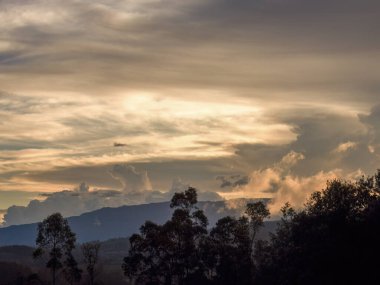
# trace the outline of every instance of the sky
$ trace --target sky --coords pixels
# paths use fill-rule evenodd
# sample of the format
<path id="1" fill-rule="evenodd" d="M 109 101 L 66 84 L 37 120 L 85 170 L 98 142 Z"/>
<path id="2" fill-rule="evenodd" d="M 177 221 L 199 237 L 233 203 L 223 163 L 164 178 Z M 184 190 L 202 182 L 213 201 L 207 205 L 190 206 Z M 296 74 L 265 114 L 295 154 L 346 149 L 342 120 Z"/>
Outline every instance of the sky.
<path id="1" fill-rule="evenodd" d="M 68 216 L 104 206 L 150 202 L 168 199 L 173 191 L 191 186 L 198 188 L 205 199 L 224 199 L 244 197 L 271 197 L 274 212 L 287 200 L 299 207 L 311 192 L 323 188 L 328 178 L 354 179 L 364 174 L 373 174 L 380 164 L 380 39 L 378 32 L 380 25 L 380 2 L 373 0 L 187 0 L 66 0 L 0 0 L 0 209 L 4 209 L 6 225 L 35 221 L 57 207 Z"/>

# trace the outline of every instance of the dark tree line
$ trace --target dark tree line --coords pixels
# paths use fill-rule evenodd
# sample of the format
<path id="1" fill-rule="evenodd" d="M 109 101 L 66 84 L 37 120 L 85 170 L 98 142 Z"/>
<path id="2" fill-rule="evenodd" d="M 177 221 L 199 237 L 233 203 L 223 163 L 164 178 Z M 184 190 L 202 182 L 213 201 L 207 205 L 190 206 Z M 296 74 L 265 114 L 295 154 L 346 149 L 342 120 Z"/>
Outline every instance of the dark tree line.
<path id="1" fill-rule="evenodd" d="M 276 231 L 266 240 L 257 240 L 257 233 L 264 224 L 264 219 L 270 216 L 264 202 L 248 203 L 244 216 L 238 218 L 228 216 L 219 220 L 212 229 L 208 228 L 208 220 L 203 211 L 197 208 L 197 192 L 193 187 L 182 193 L 174 193 L 170 206 L 174 210 L 171 219 L 162 225 L 147 221 L 140 227 L 140 233 L 131 236 L 129 255 L 125 257 L 122 267 L 125 275 L 131 284 L 154 285 L 186 285 L 190 284 L 205 285 L 253 284 L 264 285 L 377 284 L 380 279 L 379 261 L 380 248 L 380 170 L 373 176 L 365 177 L 355 182 L 336 180 L 328 182 L 324 191 L 312 193 L 303 209 L 295 211 L 288 202 L 282 207 L 282 218 L 278 223 Z M 72 253 L 76 239 L 67 222 L 60 214 L 56 213 L 46 218 L 38 227 L 36 257 L 44 255 L 48 257 L 45 265 L 50 269 L 52 283 L 56 284 L 58 272 L 64 276 L 68 284 L 74 284 L 81 279 L 82 272 Z M 95 266 L 98 260 L 99 242 L 93 242 L 82 245 L 82 252 L 88 277 L 88 284 L 95 284 Z M 42 284 L 36 276 L 32 277 L 30 284 Z"/>
<path id="2" fill-rule="evenodd" d="M 349 284 L 375 284 L 380 278 L 380 272 L 378 268 L 380 251 L 380 170 L 376 175 L 363 178 L 355 182 L 336 180 L 328 182 L 324 191 L 312 193 L 303 209 L 296 211 L 287 202 L 282 209 L 282 217 L 278 224 L 277 229 L 268 240 L 256 240 L 257 233 L 270 213 L 262 202 L 248 204 L 245 215 L 239 218 L 227 217 L 220 219 L 212 229 L 208 230 L 208 221 L 203 212 L 196 207 L 197 197 L 195 189 L 190 188 L 183 193 L 176 193 L 173 197 L 170 205 L 174 210 L 172 218 L 161 226 L 147 220 L 140 230 L 140 234 L 134 234 L 130 239 L 131 248 L 128 256 L 124 258 L 123 269 L 126 277 L 134 284 L 200 284 L 247 284 L 278 285 Z"/>
<path id="3" fill-rule="evenodd" d="M 257 284 L 279 284 L 283 285 L 292 284 L 374 284 L 379 282 L 380 272 L 378 268 L 380 251 L 380 170 L 375 176 L 363 178 L 354 183 L 337 180 L 329 182 L 325 190 L 313 193 L 302 211 L 295 212 L 288 204 L 282 208 L 283 216 L 276 232 L 269 241 L 260 241 L 256 243 L 254 259 L 256 266 L 255 279 Z"/>
<path id="4" fill-rule="evenodd" d="M 183 193 L 176 193 L 172 198 L 170 207 L 174 208 L 172 218 L 161 226 L 147 220 L 140 230 L 140 234 L 134 234 L 130 239 L 131 248 L 128 256 L 124 259 L 123 268 L 125 274 L 134 284 L 250 284 L 252 280 L 252 240 L 263 223 L 263 219 L 270 215 L 262 201 L 248 205 L 245 217 L 238 218 L 228 217 L 219 220 L 211 231 L 207 229 L 208 221 L 202 210 L 196 208 L 197 194 L 195 188 L 190 188 Z"/>

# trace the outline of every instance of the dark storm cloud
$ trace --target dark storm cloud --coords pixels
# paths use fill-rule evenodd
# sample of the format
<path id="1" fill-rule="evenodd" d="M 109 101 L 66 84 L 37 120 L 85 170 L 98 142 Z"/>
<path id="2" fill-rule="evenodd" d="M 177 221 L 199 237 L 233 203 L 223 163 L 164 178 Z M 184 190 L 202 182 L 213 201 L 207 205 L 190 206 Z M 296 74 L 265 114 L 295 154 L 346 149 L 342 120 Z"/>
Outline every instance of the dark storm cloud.
<path id="1" fill-rule="evenodd" d="M 221 175 L 216 177 L 216 181 L 217 180 L 221 181 L 220 188 L 222 188 L 238 187 L 246 185 L 250 182 L 250 178 L 247 176 L 237 175 L 223 176 Z"/>

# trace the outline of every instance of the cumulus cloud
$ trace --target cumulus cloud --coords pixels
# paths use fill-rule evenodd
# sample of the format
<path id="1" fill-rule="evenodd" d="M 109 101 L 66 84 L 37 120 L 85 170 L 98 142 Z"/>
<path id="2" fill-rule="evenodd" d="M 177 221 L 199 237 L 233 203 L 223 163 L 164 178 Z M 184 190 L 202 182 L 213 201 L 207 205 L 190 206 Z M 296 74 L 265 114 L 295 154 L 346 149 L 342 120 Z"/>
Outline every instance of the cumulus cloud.
<path id="1" fill-rule="evenodd" d="M 110 172 L 115 179 L 119 180 L 123 187 L 123 191 L 129 193 L 141 193 L 152 190 L 151 182 L 150 181 L 148 175 L 146 171 L 140 172 L 136 171 L 134 167 L 129 165 L 115 165 Z"/>
<path id="2" fill-rule="evenodd" d="M 120 191 L 116 190 L 92 189 L 84 182 L 72 190 L 66 190 L 58 192 L 41 194 L 42 199 L 34 199 L 26 206 L 12 206 L 7 209 L 3 215 L 4 225 L 5 226 L 29 223 L 40 221 L 50 214 L 55 212 L 59 212 L 64 216 L 73 216 L 105 207 L 116 207 L 126 205 L 132 205 L 146 203 L 168 201 L 175 192 L 181 192 L 187 189 L 191 185 L 183 182 L 179 177 L 174 179 L 171 188 L 167 191 L 161 191 L 153 190 L 146 171 L 139 172 L 133 166 L 127 165 L 115 165 L 110 172 L 114 178 L 121 182 L 123 187 Z M 204 191 L 199 191 L 198 196 L 199 200 L 206 201 L 214 201 L 223 199 L 217 193 Z"/>
<path id="3" fill-rule="evenodd" d="M 43 171 L 13 172 L 9 178 L 3 172 L 4 181 L 11 178 L 15 182 L 17 177 L 24 178 L 28 181 L 37 181 L 36 188 L 45 183 L 52 183 L 62 185 L 74 185 L 84 180 L 98 188 L 117 189 L 121 183 L 126 192 L 153 188 L 148 186 L 150 180 L 156 185 L 155 189 L 168 189 L 172 178 L 176 176 L 180 176 L 202 189 L 212 191 L 220 191 L 223 196 L 228 198 L 245 196 L 236 191 L 238 184 L 243 187 L 246 182 L 252 182 L 249 174 L 258 169 L 267 169 L 271 171 L 281 168 L 282 177 L 290 171 L 293 176 L 300 177 L 310 177 L 321 171 L 328 173 L 341 169 L 343 175 L 361 169 L 366 173 L 372 173 L 380 164 L 379 153 L 375 148 L 378 135 L 376 116 L 377 108 L 372 110 L 359 116 L 355 114 L 317 113 L 309 112 L 305 114 L 300 110 L 295 114 L 287 112 L 277 114 L 281 120 L 292 126 L 296 137 L 292 142 L 283 144 L 233 144 L 229 145 L 232 155 L 191 159 L 146 159 L 133 163 L 139 169 L 148 169 L 149 177 L 138 171 L 125 166 L 115 167 L 114 174 L 117 180 L 108 174 L 109 166 L 101 160 L 104 156 L 95 163 L 83 166 L 77 160 L 75 166 L 62 167 L 48 171 Z M 50 157 L 48 152 L 44 149 L 39 152 L 35 150 L 21 153 L 2 153 L 0 156 L 10 161 L 11 155 L 17 159 L 23 159 L 17 165 L 24 163 L 30 164 L 34 157 Z M 340 147 L 340 149 L 351 147 L 344 152 L 333 151 Z M 131 182 L 124 180 L 128 175 L 132 175 Z M 134 153 L 141 150 L 131 148 Z M 88 129 L 91 124 L 84 123 Z M 233 174 L 240 173 L 240 178 Z M 346 142 L 355 142 L 355 147 L 350 143 Z M 109 157 L 110 161 L 116 157 Z"/>
<path id="4" fill-rule="evenodd" d="M 282 158 L 281 160 L 275 167 L 280 170 L 283 171 L 287 170 L 291 168 L 297 164 L 300 161 L 306 158 L 305 157 L 302 153 L 294 152 L 296 151 L 291 151 Z"/>
<path id="5" fill-rule="evenodd" d="M 305 156 L 304 159 L 299 160 L 292 168 L 293 173 L 302 176 L 310 176 L 322 170 L 328 172 L 338 168 L 343 170 L 343 172 L 348 173 L 361 169 L 367 173 L 371 173 L 379 167 L 380 161 L 379 157 L 376 153 L 375 148 L 371 148 L 372 154 L 369 149 L 369 146 L 376 146 L 375 142 L 376 138 L 380 132 L 376 130 L 375 107 L 366 114 L 362 114 L 358 116 L 358 113 L 340 112 L 336 110 L 323 111 L 317 110 L 304 110 L 300 109 L 296 112 L 292 112 L 284 108 L 275 115 L 294 127 L 293 130 L 296 134 L 296 139 L 288 144 L 273 145 L 257 144 L 248 144 L 238 145 L 236 153 L 241 159 L 246 161 L 251 164 L 253 169 L 273 167 L 273 164 L 278 164 L 282 157 L 292 150 Z"/>
<path id="6" fill-rule="evenodd" d="M 26 206 L 13 206 L 9 208 L 4 216 L 4 225 L 9 225 L 36 222 L 42 219 L 53 212 L 59 212 L 65 216 L 71 216 L 98 209 L 104 207 L 115 207 L 130 204 L 138 204 L 146 202 L 167 200 L 166 194 L 158 191 L 152 192 L 152 187 L 146 171 L 138 172 L 133 166 L 127 165 L 114 165 L 110 172 L 113 178 L 117 180 L 121 183 L 122 187 L 120 191 L 112 190 L 94 189 L 90 192 L 90 187 L 84 182 L 72 190 L 67 190 L 51 193 L 46 193 L 41 195 L 47 199 L 42 200 L 34 199 Z"/>
<path id="7" fill-rule="evenodd" d="M 348 142 L 342 143 L 338 145 L 338 147 L 333 150 L 333 152 L 338 153 L 344 153 L 351 149 L 352 149 L 356 148 L 357 144 L 357 143 L 349 141 Z"/>
<path id="8" fill-rule="evenodd" d="M 309 177 L 300 177 L 292 175 L 288 175 L 282 176 L 281 173 L 264 173 L 263 180 L 270 180 L 272 184 L 272 191 L 274 192 L 273 199 L 269 205 L 270 211 L 275 215 L 279 213 L 282 206 L 287 202 L 297 209 L 301 208 L 304 204 L 311 193 L 322 190 L 326 184 L 326 181 L 337 178 L 341 176 L 341 172 L 337 171 L 324 172 L 322 171 L 318 173 Z"/>
<path id="9" fill-rule="evenodd" d="M 350 179 L 359 177 L 362 173 L 360 170 L 349 174 L 345 173 L 340 169 L 336 169 L 331 171 L 321 171 L 309 176 L 302 176 L 294 174 L 291 170 L 297 163 L 306 158 L 303 154 L 292 151 L 285 155 L 280 162 L 276 163 L 271 167 L 254 171 L 250 175 L 250 183 L 243 187 L 235 190 L 248 197 L 271 197 L 270 203 L 268 204 L 273 217 L 277 218 L 281 208 L 287 201 L 297 209 L 302 207 L 311 193 L 322 190 L 326 185 L 326 181 L 341 178 Z"/>
<path id="10" fill-rule="evenodd" d="M 37 199 L 30 201 L 27 206 L 13 206 L 9 208 L 4 216 L 4 225 L 6 226 L 13 225 L 36 222 L 40 221 L 50 214 L 58 212 L 65 216 L 73 216 L 104 207 L 112 207 L 119 206 L 125 201 L 120 201 L 119 196 L 112 196 L 115 194 L 107 195 L 106 191 L 100 191 L 83 192 L 75 190 L 65 190 L 59 192 L 51 193 L 43 200 L 37 200 Z"/>

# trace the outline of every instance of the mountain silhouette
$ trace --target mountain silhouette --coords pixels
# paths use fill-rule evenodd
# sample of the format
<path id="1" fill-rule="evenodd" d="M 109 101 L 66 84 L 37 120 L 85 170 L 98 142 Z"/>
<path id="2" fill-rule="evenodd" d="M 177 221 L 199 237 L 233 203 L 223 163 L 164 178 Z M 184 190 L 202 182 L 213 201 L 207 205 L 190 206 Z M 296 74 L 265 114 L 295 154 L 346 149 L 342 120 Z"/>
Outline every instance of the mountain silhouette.
<path id="1" fill-rule="evenodd" d="M 93 240 L 98 240 L 102 241 L 114 238 L 127 237 L 139 231 L 140 226 L 147 220 L 157 223 L 163 223 L 171 217 L 172 211 L 170 208 L 170 202 L 162 202 L 160 203 L 155 203 L 125 206 L 114 208 L 104 208 L 77 216 L 67 218 L 71 228 L 77 234 L 77 241 L 81 243 Z M 209 226 L 213 226 L 217 220 L 227 215 L 238 216 L 242 214 L 247 203 L 253 201 L 252 199 L 234 199 L 236 200 L 205 202 L 199 202 L 198 207 L 204 211 L 209 220 Z M 37 223 L 32 224 L 16 225 L 3 228 L 0 228 L 0 246 L 11 245 L 27 245 L 31 246 L 35 244 L 35 240 L 37 233 Z M 268 230 L 274 227 L 273 223 L 267 223 Z M 264 230 L 262 234 L 267 234 Z"/>

